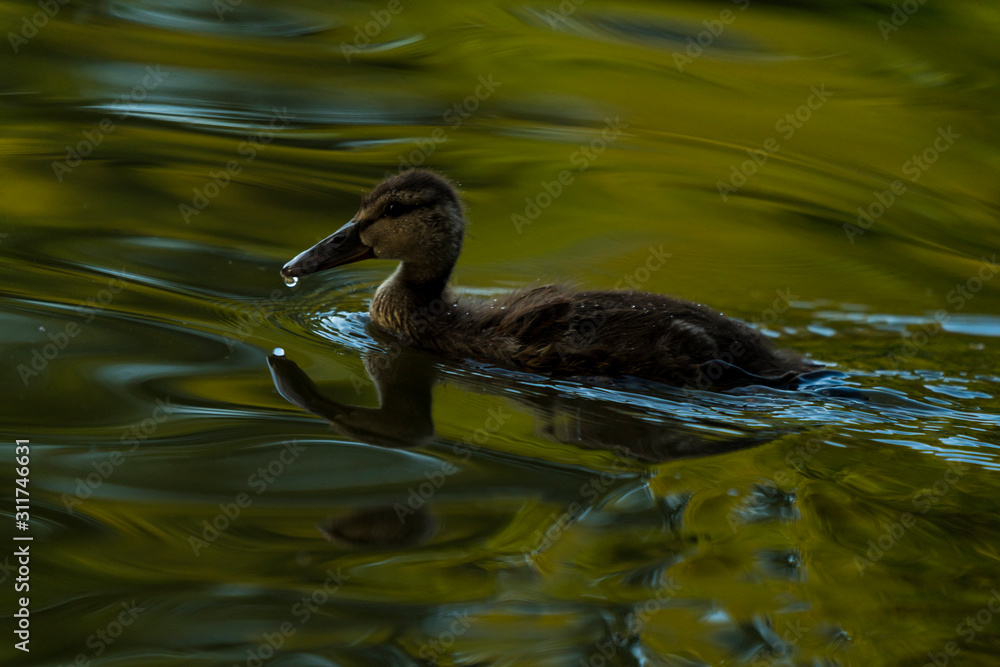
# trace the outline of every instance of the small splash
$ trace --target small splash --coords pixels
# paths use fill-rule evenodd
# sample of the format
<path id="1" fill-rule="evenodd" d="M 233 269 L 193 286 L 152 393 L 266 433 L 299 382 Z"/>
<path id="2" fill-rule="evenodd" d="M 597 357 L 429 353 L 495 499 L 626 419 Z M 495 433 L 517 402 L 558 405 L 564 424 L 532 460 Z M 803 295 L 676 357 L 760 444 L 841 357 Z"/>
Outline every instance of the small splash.
<path id="1" fill-rule="evenodd" d="M 287 286 L 291 288 L 296 286 L 299 280 L 297 277 L 284 277 L 284 281 Z"/>
<path id="2" fill-rule="evenodd" d="M 276 356 L 280 357 L 284 357 L 285 355 L 283 348 L 278 347 L 273 349 L 273 354 Z"/>

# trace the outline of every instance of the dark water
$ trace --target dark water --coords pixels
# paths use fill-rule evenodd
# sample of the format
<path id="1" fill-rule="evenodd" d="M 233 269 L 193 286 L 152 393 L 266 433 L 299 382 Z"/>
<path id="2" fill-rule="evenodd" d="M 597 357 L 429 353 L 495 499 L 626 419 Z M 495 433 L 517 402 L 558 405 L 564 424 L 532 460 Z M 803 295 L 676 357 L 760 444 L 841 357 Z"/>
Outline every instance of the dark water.
<path id="1" fill-rule="evenodd" d="M 3 471 L 3 665 L 97 665 L 994 665 L 1000 658 L 1000 470 L 998 214 L 998 11 L 995 2 L 574 2 L 527 4 L 399 2 L 53 2 L 2 2 L 0 213 Z M 466 293 L 488 296 L 538 280 L 562 279 L 593 288 L 628 287 L 677 294 L 751 322 L 836 371 L 799 391 L 697 392 L 639 383 L 554 381 L 472 364 L 442 362 L 375 340 L 366 329 L 368 300 L 392 265 L 373 261 L 311 277 L 289 291 L 277 275 L 281 264 L 350 218 L 362 193 L 389 172 L 423 163 L 458 180 L 468 205 L 469 233 L 455 279 Z M 297 378 L 293 362 L 315 381 L 338 428 L 278 395 L 266 361 L 275 346 L 285 350 L 278 372 Z M 30 439 L 29 528 L 16 529 L 15 444 Z M 16 649 L 16 598 L 30 596 L 30 654 Z M 30 591 L 19 593 L 16 550 L 30 544 Z"/>

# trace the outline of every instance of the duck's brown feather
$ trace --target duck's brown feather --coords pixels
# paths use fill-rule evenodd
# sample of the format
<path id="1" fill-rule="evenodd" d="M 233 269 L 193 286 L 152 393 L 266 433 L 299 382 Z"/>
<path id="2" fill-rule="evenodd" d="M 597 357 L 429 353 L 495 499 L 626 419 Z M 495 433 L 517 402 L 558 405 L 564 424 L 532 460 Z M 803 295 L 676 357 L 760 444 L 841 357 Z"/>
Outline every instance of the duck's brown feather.
<path id="1" fill-rule="evenodd" d="M 715 378 L 706 377 L 701 364 L 720 359 L 759 376 L 774 377 L 790 372 L 800 373 L 816 368 L 794 353 L 778 350 L 760 332 L 698 304 L 663 295 L 640 292 L 602 291 L 577 292 L 561 285 L 544 285 L 489 301 L 462 298 L 450 300 L 446 311 L 438 314 L 427 312 L 409 320 L 414 327 L 395 322 L 385 328 L 397 332 L 404 329 L 417 346 L 458 360 L 468 358 L 555 376 L 634 376 L 685 386 L 719 386 Z M 376 323 L 385 325 L 376 308 L 372 311 Z"/>

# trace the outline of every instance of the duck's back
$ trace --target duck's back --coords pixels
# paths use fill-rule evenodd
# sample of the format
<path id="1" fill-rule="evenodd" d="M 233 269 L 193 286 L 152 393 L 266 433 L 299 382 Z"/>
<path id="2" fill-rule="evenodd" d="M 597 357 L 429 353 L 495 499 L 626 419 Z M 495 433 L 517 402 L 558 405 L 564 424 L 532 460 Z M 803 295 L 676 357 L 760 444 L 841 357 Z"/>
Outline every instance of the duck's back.
<path id="1" fill-rule="evenodd" d="M 477 359 L 551 375 L 635 376 L 680 385 L 702 386 L 728 384 L 705 376 L 704 363 L 720 360 L 756 375 L 773 377 L 815 369 L 795 353 L 779 350 L 759 332 L 703 306 L 663 295 L 640 292 L 606 291 L 575 292 L 559 285 L 544 285 L 486 303 L 460 301 L 455 318 L 429 337 L 421 337 L 423 345 L 451 357 Z"/>

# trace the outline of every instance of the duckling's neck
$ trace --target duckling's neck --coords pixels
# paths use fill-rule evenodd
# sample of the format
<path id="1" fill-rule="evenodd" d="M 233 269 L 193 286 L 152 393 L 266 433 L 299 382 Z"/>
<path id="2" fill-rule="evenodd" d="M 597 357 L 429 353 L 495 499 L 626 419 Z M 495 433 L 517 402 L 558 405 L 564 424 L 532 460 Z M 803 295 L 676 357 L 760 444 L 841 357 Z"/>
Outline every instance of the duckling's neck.
<path id="1" fill-rule="evenodd" d="M 372 321 L 379 326 L 395 334 L 419 340 L 426 338 L 429 333 L 449 322 L 453 314 L 455 302 L 451 297 L 447 286 L 450 270 L 445 273 L 430 273 L 402 263 L 396 270 L 376 291 L 369 310 Z"/>

